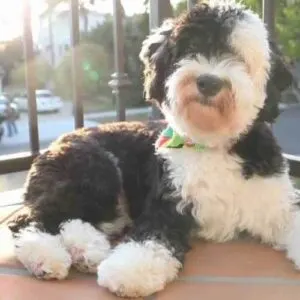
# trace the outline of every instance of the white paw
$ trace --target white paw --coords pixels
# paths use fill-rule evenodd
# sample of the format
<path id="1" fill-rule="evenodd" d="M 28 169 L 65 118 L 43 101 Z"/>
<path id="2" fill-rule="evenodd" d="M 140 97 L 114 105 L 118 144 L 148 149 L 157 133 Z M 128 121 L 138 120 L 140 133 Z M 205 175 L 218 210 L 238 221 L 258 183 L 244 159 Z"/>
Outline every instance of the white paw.
<path id="1" fill-rule="evenodd" d="M 63 243 L 67 250 L 70 254 L 72 259 L 72 263 L 75 268 L 82 272 L 93 273 L 97 273 L 97 268 L 99 264 L 102 260 L 106 258 L 110 251 L 110 244 L 108 240 L 105 235 L 101 232 L 95 229 L 93 226 L 78 219 L 72 220 L 61 225 L 61 235 Z"/>
<path id="2" fill-rule="evenodd" d="M 98 268 L 98 284 L 103 287 L 107 288 L 112 292 L 122 297 L 145 297 L 163 289 L 167 283 L 175 279 L 181 266 L 181 264 L 171 253 L 168 249 L 154 241 L 149 240 L 142 243 L 135 242 L 133 241 L 119 245 L 108 258 L 103 261 Z"/>
<path id="3" fill-rule="evenodd" d="M 16 255 L 29 272 L 41 279 L 63 279 L 67 277 L 71 264 L 71 258 L 68 252 L 66 251 L 61 243 L 60 237 L 48 234 L 40 231 L 32 226 L 30 226 L 21 231 L 16 237 L 15 248 Z"/>

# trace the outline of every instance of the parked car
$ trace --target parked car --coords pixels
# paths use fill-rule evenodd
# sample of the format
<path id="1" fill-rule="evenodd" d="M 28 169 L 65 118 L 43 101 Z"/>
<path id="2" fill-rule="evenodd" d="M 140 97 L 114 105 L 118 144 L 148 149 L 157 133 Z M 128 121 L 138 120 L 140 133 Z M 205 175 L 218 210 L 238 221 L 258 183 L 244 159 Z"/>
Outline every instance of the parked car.
<path id="1" fill-rule="evenodd" d="M 36 90 L 36 99 L 37 111 L 38 113 L 53 112 L 59 112 L 63 106 L 63 103 L 60 97 L 54 96 L 51 91 L 47 90 Z M 27 94 L 24 94 L 20 96 L 15 98 L 14 100 L 22 111 L 28 111 L 28 103 Z"/>
<path id="2" fill-rule="evenodd" d="M 14 101 L 10 101 L 8 97 L 6 95 L 2 94 L 0 94 L 0 116 L 4 117 L 6 107 L 9 102 L 11 103 L 11 106 L 13 109 L 17 118 L 17 120 L 20 116 L 20 111 L 18 106 Z"/>

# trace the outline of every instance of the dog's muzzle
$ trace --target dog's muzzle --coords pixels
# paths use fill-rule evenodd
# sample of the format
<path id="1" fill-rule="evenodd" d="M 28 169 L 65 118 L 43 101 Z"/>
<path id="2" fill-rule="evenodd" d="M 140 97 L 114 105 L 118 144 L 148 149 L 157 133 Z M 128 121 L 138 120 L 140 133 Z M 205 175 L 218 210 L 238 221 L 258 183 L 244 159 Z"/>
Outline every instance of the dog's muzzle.
<path id="1" fill-rule="evenodd" d="M 209 97 L 212 97 L 218 94 L 222 89 L 225 85 L 226 83 L 223 79 L 218 77 L 218 76 L 207 74 L 202 74 L 204 75 L 200 75 L 197 79 L 197 87 L 198 89 L 204 97 L 206 103 L 202 103 L 205 104 L 209 104 L 208 102 Z"/>

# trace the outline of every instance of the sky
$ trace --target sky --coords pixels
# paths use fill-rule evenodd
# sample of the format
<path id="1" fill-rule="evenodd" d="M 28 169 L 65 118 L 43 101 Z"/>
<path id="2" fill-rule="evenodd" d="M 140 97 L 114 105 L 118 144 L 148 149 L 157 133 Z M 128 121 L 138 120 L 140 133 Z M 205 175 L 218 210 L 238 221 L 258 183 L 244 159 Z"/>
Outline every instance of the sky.
<path id="1" fill-rule="evenodd" d="M 0 0 L 0 42 L 3 41 L 10 40 L 22 34 L 22 5 L 20 5 L 23 0 Z M 31 0 L 32 14 L 32 24 L 33 34 L 36 35 L 38 34 L 39 26 L 39 19 L 38 17 L 41 12 L 43 12 L 46 6 L 43 0 Z M 122 0 L 122 1 L 126 14 L 131 15 L 135 13 L 139 13 L 144 11 L 143 0 Z M 101 1 L 96 1 L 95 8 L 97 10 L 104 13 L 110 13 L 112 10 L 112 0 L 103 0 Z M 173 4 L 181 0 L 172 0 Z"/>
<path id="2" fill-rule="evenodd" d="M 0 0 L 0 41 L 6 40 L 10 40 L 22 34 L 22 4 L 23 0 Z M 46 7 L 43 0 L 31 0 L 32 4 L 32 27 L 34 32 L 37 32 L 39 23 L 38 18 L 39 15 Z"/>

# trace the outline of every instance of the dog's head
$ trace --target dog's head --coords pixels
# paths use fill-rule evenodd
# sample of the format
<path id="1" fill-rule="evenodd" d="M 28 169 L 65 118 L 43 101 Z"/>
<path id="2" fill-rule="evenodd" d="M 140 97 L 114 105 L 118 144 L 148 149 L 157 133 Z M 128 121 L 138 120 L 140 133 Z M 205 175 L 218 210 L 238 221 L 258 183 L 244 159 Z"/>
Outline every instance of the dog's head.
<path id="1" fill-rule="evenodd" d="M 254 13 L 233 1 L 223 1 L 211 0 L 196 6 L 189 12 L 176 19 L 166 20 L 161 27 L 152 34 L 144 41 L 140 56 L 145 66 L 144 72 L 145 78 L 145 93 L 147 99 L 158 103 L 164 113 L 167 120 L 176 131 L 183 136 L 187 136 L 196 142 L 219 143 L 237 137 L 246 130 L 258 117 L 265 104 L 267 85 L 271 68 L 271 48 L 266 28 L 260 18 Z"/>

